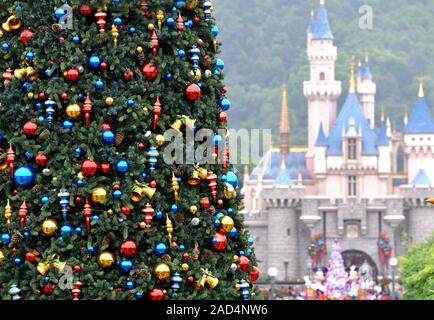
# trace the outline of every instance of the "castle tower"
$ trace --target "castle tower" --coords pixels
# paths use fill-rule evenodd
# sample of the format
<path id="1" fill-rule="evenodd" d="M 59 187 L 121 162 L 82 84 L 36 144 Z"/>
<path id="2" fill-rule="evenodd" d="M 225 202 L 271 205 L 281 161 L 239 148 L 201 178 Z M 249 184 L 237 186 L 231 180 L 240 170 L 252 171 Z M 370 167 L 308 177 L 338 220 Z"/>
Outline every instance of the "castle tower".
<path id="1" fill-rule="evenodd" d="M 366 55 L 364 68 L 363 68 L 359 71 L 358 72 L 357 91 L 362 108 L 365 116 L 370 122 L 370 127 L 375 129 L 375 105 L 376 85 L 373 81 L 371 71 L 369 65 L 369 60 L 368 55 Z M 360 71 L 362 72 L 361 79 L 359 76 Z"/>
<path id="2" fill-rule="evenodd" d="M 289 153 L 289 133 L 290 129 L 289 124 L 288 113 L 287 96 L 286 85 L 284 82 L 282 89 L 282 104 L 281 108 L 280 131 L 280 152 L 282 156 L 283 160 Z"/>
<path id="3" fill-rule="evenodd" d="M 315 21 L 313 8 L 310 13 L 310 18 L 307 30 L 307 47 L 310 47 L 312 42 L 312 38 L 314 30 L 314 27 Z"/>
<path id="4" fill-rule="evenodd" d="M 324 132 L 327 136 L 334 124 L 336 117 L 336 101 L 341 93 L 341 82 L 335 80 L 335 63 L 337 59 L 337 49 L 334 45 L 334 38 L 329 24 L 326 7 L 323 0 L 321 0 L 320 5 L 312 25 L 311 26 L 310 40 L 310 44 L 307 49 L 307 53 L 310 65 L 310 80 L 304 82 L 304 94 L 308 101 L 308 141 L 309 151 L 313 153 L 317 136 L 319 131 L 320 125 L 322 123 Z"/>

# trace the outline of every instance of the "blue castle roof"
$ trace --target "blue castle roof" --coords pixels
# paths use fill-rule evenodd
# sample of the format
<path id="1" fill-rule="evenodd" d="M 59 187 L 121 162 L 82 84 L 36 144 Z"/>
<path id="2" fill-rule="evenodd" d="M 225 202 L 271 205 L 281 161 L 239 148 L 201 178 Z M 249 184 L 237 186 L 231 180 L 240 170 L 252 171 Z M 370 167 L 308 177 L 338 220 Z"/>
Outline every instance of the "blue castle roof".
<path id="1" fill-rule="evenodd" d="M 417 99 L 415 107 L 410 116 L 408 122 L 403 131 L 403 132 L 408 134 L 423 133 L 434 133 L 434 122 L 432 118 L 432 114 L 427 104 L 425 97 L 422 96 Z"/>
<path id="2" fill-rule="evenodd" d="M 372 80 L 372 74 L 368 63 L 366 62 L 363 72 L 363 78 L 367 80 Z"/>
<path id="3" fill-rule="evenodd" d="M 325 134 L 324 131 L 322 122 L 321 122 L 318 134 L 315 145 L 318 146 L 328 146 L 328 142 Z"/>
<path id="4" fill-rule="evenodd" d="M 377 135 L 377 140 L 376 145 L 379 146 L 388 146 L 389 144 L 389 139 L 387 136 L 387 131 L 385 126 L 383 122 L 381 122 L 381 124 L 379 128 L 375 129 L 375 131 Z"/>
<path id="5" fill-rule="evenodd" d="M 315 20 L 313 13 L 310 17 L 309 22 L 307 29 L 308 34 L 309 33 L 313 33 L 314 32 Z"/>
<path id="6" fill-rule="evenodd" d="M 431 185 L 431 182 L 425 170 L 421 168 L 413 180 L 412 185 Z"/>
<path id="7" fill-rule="evenodd" d="M 362 135 L 362 155 L 378 155 L 378 150 L 376 146 L 377 142 L 377 135 L 374 130 L 370 128 L 368 120 L 365 117 L 361 108 L 357 95 L 353 92 L 349 92 L 345 102 L 340 112 L 335 124 L 330 133 L 328 140 L 329 146 L 327 150 L 327 156 L 342 155 L 342 133 L 348 131 L 349 125 L 349 121 L 352 117 L 355 122 L 355 127 L 358 133 Z M 359 132 L 360 128 L 362 132 Z"/>
<path id="8" fill-rule="evenodd" d="M 275 185 L 284 186 L 289 186 L 293 184 L 293 181 L 290 175 L 290 171 L 288 169 L 284 169 L 283 171 L 282 169 L 276 178 L 273 184 Z"/>
<path id="9" fill-rule="evenodd" d="M 334 37 L 331 30 L 329 22 L 326 8 L 324 4 L 321 4 L 318 10 L 313 28 L 313 35 L 312 39 L 317 40 L 332 40 L 335 38 Z"/>

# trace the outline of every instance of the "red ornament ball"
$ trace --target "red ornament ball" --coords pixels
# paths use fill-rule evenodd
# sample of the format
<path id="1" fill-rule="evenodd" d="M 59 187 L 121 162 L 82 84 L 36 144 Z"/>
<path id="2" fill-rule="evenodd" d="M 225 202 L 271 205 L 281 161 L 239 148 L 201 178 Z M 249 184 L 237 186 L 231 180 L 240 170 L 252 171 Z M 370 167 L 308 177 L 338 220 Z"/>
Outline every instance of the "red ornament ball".
<path id="1" fill-rule="evenodd" d="M 242 255 L 239 259 L 239 264 L 240 268 L 243 272 L 247 271 L 247 270 L 250 266 L 250 261 L 247 257 L 243 256 Z"/>
<path id="2" fill-rule="evenodd" d="M 120 185 L 119 184 L 115 184 L 114 186 L 113 184 L 112 190 L 119 190 L 120 189 Z"/>
<path id="3" fill-rule="evenodd" d="M 26 252 L 24 257 L 26 261 L 30 262 L 31 263 L 36 263 L 38 261 L 38 257 L 34 253 L 30 252 Z"/>
<path id="4" fill-rule="evenodd" d="M 38 129 L 38 124 L 32 121 L 29 121 L 25 123 L 23 127 L 24 134 L 29 137 L 34 136 L 36 133 Z"/>
<path id="5" fill-rule="evenodd" d="M 132 257 L 137 251 L 137 247 L 134 241 L 128 240 L 124 242 L 123 242 L 120 247 L 120 252 L 123 256 L 128 257 Z"/>
<path id="6" fill-rule="evenodd" d="M 127 206 L 125 205 L 121 207 L 121 213 L 126 216 L 129 216 L 131 213 L 131 209 Z"/>
<path id="7" fill-rule="evenodd" d="M 164 290 L 162 290 L 158 288 L 153 288 L 148 294 L 149 298 L 154 301 L 160 301 L 164 299 L 165 295 L 163 291 Z"/>
<path id="8" fill-rule="evenodd" d="M 124 73 L 123 78 L 126 81 L 130 81 L 134 76 L 134 72 L 130 70 L 130 71 Z"/>
<path id="9" fill-rule="evenodd" d="M 110 163 L 104 163 L 100 165 L 100 169 L 101 173 L 105 174 L 110 173 L 111 167 L 110 168 Z"/>
<path id="10" fill-rule="evenodd" d="M 45 284 L 42 288 L 42 293 L 46 295 L 47 296 L 51 296 L 53 293 L 56 286 L 53 284 Z"/>
<path id="11" fill-rule="evenodd" d="M 201 198 L 199 202 L 200 205 L 202 209 L 208 209 L 210 206 L 210 200 L 207 198 Z"/>
<path id="12" fill-rule="evenodd" d="M 145 147 L 146 146 L 142 143 L 139 143 L 137 146 L 139 150 L 143 150 Z"/>
<path id="13" fill-rule="evenodd" d="M 228 88 L 225 86 L 221 88 L 220 91 L 223 95 L 227 93 L 228 92 Z"/>
<path id="14" fill-rule="evenodd" d="M 104 122 L 101 126 L 102 130 L 106 131 L 107 130 L 111 130 L 111 126 L 109 124 L 105 123 Z"/>
<path id="15" fill-rule="evenodd" d="M 85 16 L 91 14 L 92 10 L 91 9 L 88 5 L 84 5 L 80 7 L 80 14 Z"/>
<path id="16" fill-rule="evenodd" d="M 38 95 L 39 99 L 43 100 L 47 97 L 46 96 L 45 92 L 40 92 Z"/>
<path id="17" fill-rule="evenodd" d="M 182 255 L 182 259 L 186 261 L 187 260 L 188 260 L 190 256 L 189 257 L 189 253 L 183 253 Z"/>
<path id="18" fill-rule="evenodd" d="M 45 166 L 47 162 L 47 156 L 44 154 L 38 154 L 35 158 L 35 162 L 40 166 Z"/>
<path id="19" fill-rule="evenodd" d="M 157 184 L 155 180 L 154 180 L 152 181 L 151 181 L 149 185 L 150 185 L 151 188 L 156 188 L 157 186 Z"/>
<path id="20" fill-rule="evenodd" d="M 184 93 L 187 99 L 191 101 L 195 101 L 199 99 L 201 94 L 201 90 L 199 86 L 193 82 L 185 87 Z"/>
<path id="21" fill-rule="evenodd" d="M 222 251 L 226 248 L 227 244 L 227 240 L 226 236 L 222 233 L 220 232 L 216 232 L 213 243 L 213 248 L 218 251 Z"/>
<path id="22" fill-rule="evenodd" d="M 67 93 L 66 92 L 62 92 L 60 95 L 60 97 L 62 100 L 66 100 L 68 97 Z"/>
<path id="23" fill-rule="evenodd" d="M 98 164 L 93 160 L 85 160 L 82 164 L 81 168 L 84 174 L 88 176 L 92 176 L 95 175 L 98 169 Z"/>
<path id="24" fill-rule="evenodd" d="M 18 190 L 16 189 L 15 188 L 12 192 L 12 193 L 15 197 L 18 193 Z"/>
<path id="25" fill-rule="evenodd" d="M 195 22 L 193 23 L 197 23 L 196 24 L 200 22 L 200 18 L 197 16 L 195 16 L 193 20 Z"/>
<path id="26" fill-rule="evenodd" d="M 17 252 L 17 248 L 15 247 L 14 246 L 11 250 L 12 254 L 15 254 Z"/>
<path id="27" fill-rule="evenodd" d="M 77 273 L 81 271 L 81 267 L 79 265 L 75 265 L 73 268 L 74 272 L 78 272 Z"/>
<path id="28" fill-rule="evenodd" d="M 250 273 L 250 281 L 253 282 L 257 281 L 259 277 L 259 275 L 260 273 L 258 268 L 257 267 L 253 267 L 252 271 Z"/>
<path id="29" fill-rule="evenodd" d="M 82 203 L 82 198 L 79 196 L 77 196 L 74 201 L 77 205 L 78 204 Z"/>
<path id="30" fill-rule="evenodd" d="M 220 122 L 226 122 L 228 118 L 227 114 L 224 112 L 220 112 L 218 116 Z"/>
<path id="31" fill-rule="evenodd" d="M 153 80 L 157 78 L 158 74 L 158 69 L 156 66 L 149 64 L 151 63 L 146 63 L 148 64 L 143 65 L 141 69 L 142 74 L 146 77 L 147 80 Z"/>
<path id="32" fill-rule="evenodd" d="M 27 47 L 29 40 L 31 40 L 33 37 L 33 33 L 30 29 L 26 29 L 22 31 L 20 35 L 20 38 L 24 45 L 25 44 Z"/>
<path id="33" fill-rule="evenodd" d="M 108 65 L 107 64 L 106 62 L 101 62 L 100 65 L 101 70 L 102 69 L 106 69 Z"/>
<path id="34" fill-rule="evenodd" d="M 195 279 L 194 278 L 193 276 L 189 276 L 187 279 L 189 283 L 193 283 Z"/>
<path id="35" fill-rule="evenodd" d="M 66 73 L 66 78 L 69 80 L 74 81 L 78 79 L 79 77 L 79 70 L 77 68 L 73 68 L 69 70 Z"/>

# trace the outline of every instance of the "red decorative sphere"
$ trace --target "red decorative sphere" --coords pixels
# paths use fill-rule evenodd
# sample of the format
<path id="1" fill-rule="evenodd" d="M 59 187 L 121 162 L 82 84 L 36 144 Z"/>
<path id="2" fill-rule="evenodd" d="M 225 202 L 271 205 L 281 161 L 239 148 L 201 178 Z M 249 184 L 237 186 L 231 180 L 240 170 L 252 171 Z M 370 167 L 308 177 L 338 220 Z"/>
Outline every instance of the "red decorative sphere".
<path id="1" fill-rule="evenodd" d="M 109 173 L 111 169 L 110 164 L 111 163 L 104 163 L 100 165 L 100 169 L 101 173 L 105 174 Z"/>
<path id="2" fill-rule="evenodd" d="M 36 263 L 38 259 L 36 255 L 37 254 L 35 254 L 31 252 L 26 252 L 24 257 L 26 261 L 30 262 L 31 263 Z"/>
<path id="3" fill-rule="evenodd" d="M 69 70 L 68 70 L 66 74 L 66 78 L 69 80 L 74 81 L 78 79 L 79 77 L 79 70 L 77 68 L 73 68 Z"/>
<path id="4" fill-rule="evenodd" d="M 112 190 L 119 190 L 120 189 L 120 185 L 118 184 L 116 184 L 112 186 Z"/>
<path id="5" fill-rule="evenodd" d="M 221 88 L 220 91 L 223 95 L 227 93 L 228 92 L 228 88 L 225 86 Z"/>
<path id="6" fill-rule="evenodd" d="M 193 82 L 185 87 L 184 93 L 187 99 L 191 101 L 194 101 L 199 99 L 201 94 L 201 90 L 199 86 Z"/>
<path id="7" fill-rule="evenodd" d="M 220 112 L 218 116 L 220 122 L 226 122 L 228 117 L 226 113 L 224 112 Z"/>
<path id="8" fill-rule="evenodd" d="M 218 251 L 222 251 L 226 248 L 227 244 L 227 240 L 226 236 L 222 233 L 220 232 L 216 232 L 213 242 L 213 248 Z"/>
<path id="9" fill-rule="evenodd" d="M 17 252 L 17 248 L 15 247 L 14 246 L 11 250 L 12 254 L 15 254 Z"/>
<path id="10" fill-rule="evenodd" d="M 252 271 L 250 273 L 250 280 L 251 282 L 255 282 L 259 277 L 259 275 L 260 273 L 258 268 L 257 267 L 253 267 Z"/>
<path id="11" fill-rule="evenodd" d="M 240 268 L 243 272 L 247 271 L 247 270 L 250 266 L 250 261 L 247 257 L 243 256 L 240 256 L 239 260 L 239 264 Z"/>
<path id="12" fill-rule="evenodd" d="M 139 143 L 137 146 L 139 150 L 143 150 L 145 147 L 146 146 L 142 143 Z"/>
<path id="13" fill-rule="evenodd" d="M 201 198 L 199 202 L 200 205 L 202 209 L 206 209 L 210 207 L 210 200 L 207 198 Z"/>
<path id="14" fill-rule="evenodd" d="M 30 39 L 31 40 L 33 37 L 33 33 L 30 29 L 26 29 L 21 32 L 20 37 L 21 41 L 27 46 Z"/>
<path id="15" fill-rule="evenodd" d="M 221 205 L 222 207 L 224 203 L 222 199 L 218 199 L 217 201 L 217 205 L 221 207 Z"/>
<path id="16" fill-rule="evenodd" d="M 134 72 L 132 71 L 127 71 L 129 72 L 125 72 L 123 76 L 123 78 L 126 82 L 127 81 L 131 80 L 134 76 Z"/>
<path id="17" fill-rule="evenodd" d="M 46 96 L 45 92 L 40 92 L 38 95 L 39 99 L 43 100 L 47 97 Z"/>
<path id="18" fill-rule="evenodd" d="M 189 276 L 187 279 L 189 283 L 193 283 L 195 279 L 194 278 L 193 276 Z"/>
<path id="19" fill-rule="evenodd" d="M 154 180 L 152 181 L 151 181 L 149 185 L 150 185 L 151 188 L 156 188 L 157 186 L 157 184 L 155 180 Z"/>
<path id="20" fill-rule="evenodd" d="M 136 252 L 137 251 L 137 247 L 134 241 L 128 240 L 124 242 L 123 242 L 120 247 L 120 252 L 123 256 L 128 257 L 129 257 L 133 256 Z"/>
<path id="21" fill-rule="evenodd" d="M 98 165 L 95 161 L 91 160 L 85 160 L 82 164 L 81 168 L 84 174 L 88 176 L 92 176 L 95 175 L 98 169 Z"/>
<path id="22" fill-rule="evenodd" d="M 85 16 L 91 14 L 91 12 L 92 12 L 90 7 L 88 5 L 84 5 L 80 7 L 80 14 Z"/>
<path id="23" fill-rule="evenodd" d="M 106 131 L 107 130 L 111 130 L 111 126 L 109 124 L 105 123 L 104 122 L 101 126 L 102 130 Z"/>
<path id="24" fill-rule="evenodd" d="M 78 272 L 77 273 L 81 271 L 81 267 L 79 265 L 75 265 L 73 268 L 74 272 Z"/>
<path id="25" fill-rule="evenodd" d="M 153 80 L 157 78 L 158 74 L 158 69 L 156 66 L 149 64 L 151 63 L 146 63 L 148 64 L 143 65 L 141 69 L 142 74 L 146 77 L 147 80 Z"/>
<path id="26" fill-rule="evenodd" d="M 12 192 L 12 193 L 15 197 L 18 193 L 18 190 L 16 189 L 15 188 Z"/>
<path id="27" fill-rule="evenodd" d="M 194 255 L 193 253 L 192 260 L 194 261 L 198 261 L 199 259 L 199 254 L 195 253 Z"/>
<path id="28" fill-rule="evenodd" d="M 77 205 L 78 204 L 82 203 L 82 198 L 79 196 L 77 196 L 74 201 Z"/>
<path id="29" fill-rule="evenodd" d="M 149 298 L 154 301 L 160 301 L 164 299 L 165 295 L 163 291 L 163 290 L 157 288 L 153 288 L 148 294 Z"/>
<path id="30" fill-rule="evenodd" d="M 32 121 L 29 121 L 25 123 L 23 127 L 24 134 L 29 137 L 35 135 L 38 129 L 38 124 Z"/>
<path id="31" fill-rule="evenodd" d="M 65 100 L 69 97 L 68 96 L 66 92 L 63 92 L 60 94 L 60 98 L 64 100 Z"/>
<path id="32" fill-rule="evenodd" d="M 42 293 L 46 295 L 47 296 L 51 296 L 53 294 L 55 287 L 55 285 L 53 284 L 45 284 L 42 288 Z"/>
<path id="33" fill-rule="evenodd" d="M 196 24 L 200 22 L 200 18 L 197 16 L 195 16 L 193 20 L 195 22 L 193 23 L 197 23 Z"/>
<path id="34" fill-rule="evenodd" d="M 35 158 L 35 162 L 40 166 L 45 166 L 47 162 L 47 156 L 44 154 L 38 154 Z"/>
<path id="35" fill-rule="evenodd" d="M 102 69 L 106 69 L 108 65 L 107 64 L 106 62 L 101 62 L 100 65 L 101 70 Z"/>
<path id="36" fill-rule="evenodd" d="M 121 207 L 121 213 L 126 216 L 129 216 L 131 213 L 131 209 L 127 206 L 125 205 Z"/>
<path id="37" fill-rule="evenodd" d="M 188 260 L 190 256 L 189 253 L 183 253 L 182 255 L 182 259 L 186 261 L 187 260 Z"/>

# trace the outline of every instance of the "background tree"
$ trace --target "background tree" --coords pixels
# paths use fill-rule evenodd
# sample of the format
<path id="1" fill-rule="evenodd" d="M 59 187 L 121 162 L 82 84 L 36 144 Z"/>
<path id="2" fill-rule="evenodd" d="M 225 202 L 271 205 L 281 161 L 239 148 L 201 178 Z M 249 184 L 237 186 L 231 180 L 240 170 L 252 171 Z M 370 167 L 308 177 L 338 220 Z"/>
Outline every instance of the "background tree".
<path id="1" fill-rule="evenodd" d="M 162 134 L 172 126 L 180 131 L 209 129 L 213 132 L 226 127 L 224 111 L 230 106 L 222 80 L 224 63 L 218 59 L 218 29 L 212 16 L 212 3 L 208 1 L 140 0 L 122 1 L 109 0 L 69 1 L 70 9 L 61 1 L 42 0 L 21 2 L 5 1 L 0 3 L 2 47 L 0 66 L 5 73 L 0 99 L 1 106 L 0 125 L 2 156 L 0 182 L 1 219 L 0 224 L 0 296 L 4 299 L 174 299 L 247 299 L 252 295 L 251 284 L 258 276 L 251 240 L 243 227 L 243 216 L 237 211 L 241 199 L 237 193 L 238 180 L 230 164 L 166 164 L 161 157 L 167 142 Z M 215 152 L 226 151 L 224 137 L 214 136 Z"/>

